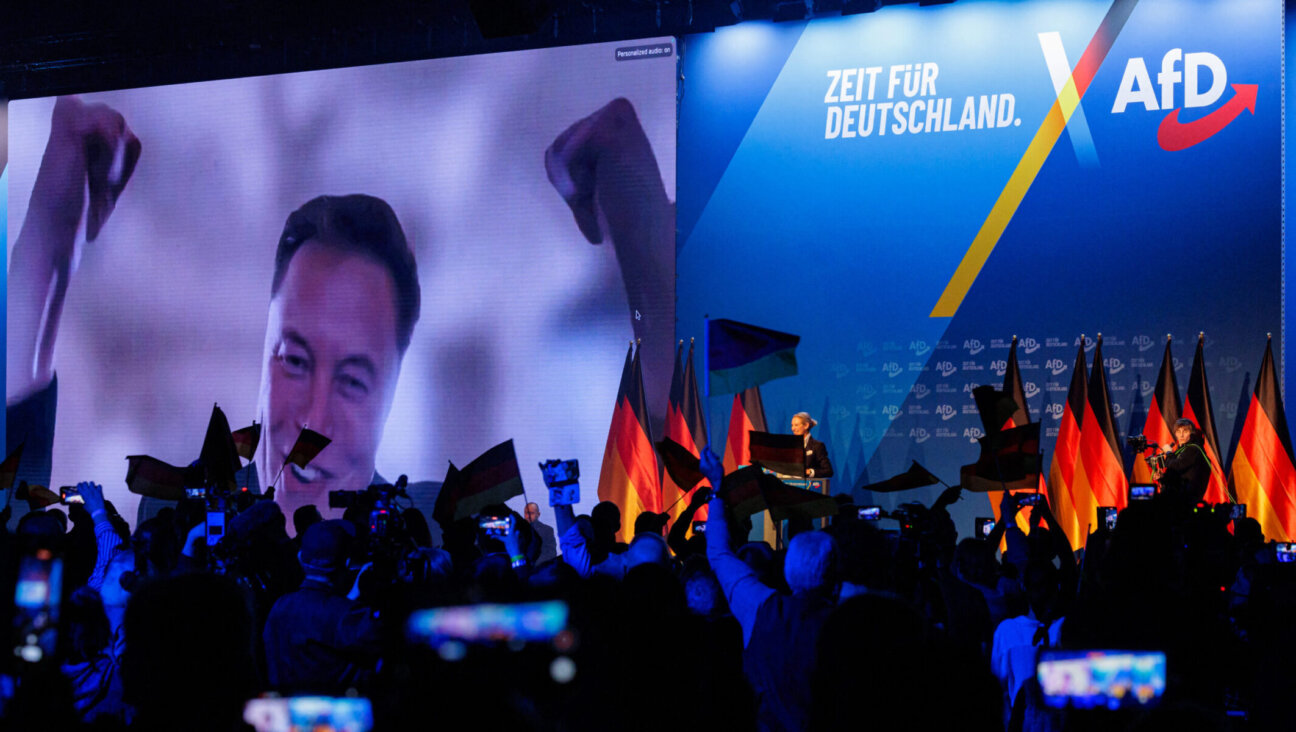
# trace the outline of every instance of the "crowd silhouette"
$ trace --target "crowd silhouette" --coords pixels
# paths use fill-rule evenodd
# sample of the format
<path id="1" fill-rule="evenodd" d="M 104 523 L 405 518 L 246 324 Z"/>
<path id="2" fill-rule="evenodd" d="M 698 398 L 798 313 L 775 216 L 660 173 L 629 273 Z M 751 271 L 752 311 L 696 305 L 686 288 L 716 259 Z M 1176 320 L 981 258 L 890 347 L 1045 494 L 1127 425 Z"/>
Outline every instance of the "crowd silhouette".
<path id="1" fill-rule="evenodd" d="M 263 694 L 359 696 L 371 699 L 376 730 L 452 728 L 567 730 L 606 729 L 701 729 L 1234 730 L 1294 728 L 1296 563 L 1283 562 L 1254 521 L 1206 506 L 1159 499 L 1131 502 L 1112 529 L 1099 525 L 1080 551 L 1073 551 L 1044 501 L 1034 505 L 1029 535 L 1015 525 L 1019 498 L 1005 492 L 1001 520 L 988 536 L 959 539 L 947 508 L 968 495 L 951 487 L 932 505 L 909 504 L 902 529 L 860 517 L 847 498 L 825 528 L 798 533 L 781 549 L 748 540 L 752 522 L 729 512 L 723 496 L 700 487 L 668 532 L 665 517 L 649 515 L 628 543 L 618 541 L 619 509 L 607 502 L 578 517 L 570 506 L 552 506 L 556 532 L 500 504 L 440 527 L 443 543 L 434 547 L 427 518 L 410 506 L 378 533 L 362 500 L 341 519 L 323 520 L 315 507 L 303 506 L 288 520 L 274 501 L 236 496 L 223 539 L 208 546 L 205 501 L 187 497 L 131 530 L 97 485 L 83 483 L 84 504 L 27 513 L 3 539 L 10 590 L 17 559 L 39 549 L 62 558 L 64 576 L 57 658 L 40 664 L 10 660 L 2 705 L 5 729 L 241 730 L 247 701 Z M 1147 651 L 1165 654 L 1165 690 L 1155 705 L 1091 709 L 1052 707 L 1036 672 L 1042 652 L 1065 651 Z M 418 637 L 410 614 L 429 608 L 514 606 L 558 600 L 566 610 L 565 631 L 544 637 Z M 708 449 L 701 464 L 713 483 L 721 486 L 723 470 Z M 689 532 L 698 509 L 710 504 L 706 531 Z"/>

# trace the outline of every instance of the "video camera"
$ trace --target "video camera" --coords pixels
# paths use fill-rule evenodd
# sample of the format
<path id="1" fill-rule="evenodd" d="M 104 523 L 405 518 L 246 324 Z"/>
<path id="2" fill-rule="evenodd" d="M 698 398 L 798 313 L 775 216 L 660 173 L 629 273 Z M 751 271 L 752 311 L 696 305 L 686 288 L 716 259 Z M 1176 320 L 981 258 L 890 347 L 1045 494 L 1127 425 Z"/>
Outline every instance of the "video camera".
<path id="1" fill-rule="evenodd" d="M 902 503 L 890 512 L 884 514 L 886 518 L 890 518 L 899 522 L 902 534 L 908 534 L 912 532 L 921 533 L 928 523 L 930 512 L 928 508 L 920 503 L 914 502 Z"/>
<path id="2" fill-rule="evenodd" d="M 371 558 L 385 558 L 397 561 L 404 557 L 410 544 L 409 538 L 397 499 L 409 497 L 406 491 L 408 477 L 402 474 L 394 484 L 372 484 L 361 490 L 331 490 L 328 495 L 328 507 L 334 509 L 349 509 L 355 507 L 368 510 L 368 551 Z"/>
<path id="3" fill-rule="evenodd" d="M 405 489 L 408 482 L 407 476 L 401 475 L 395 484 L 372 484 L 359 491 L 340 490 L 330 491 L 328 495 L 328 506 L 334 509 L 346 509 L 354 507 L 370 508 L 369 527 L 371 537 L 385 538 L 403 530 L 403 523 L 400 519 L 400 509 L 396 502 L 397 497 L 409 498 Z"/>
<path id="4" fill-rule="evenodd" d="M 1126 438 L 1127 447 L 1134 453 L 1142 453 L 1149 449 L 1155 450 L 1159 448 L 1158 443 L 1148 441 L 1145 435 L 1132 435 Z"/>

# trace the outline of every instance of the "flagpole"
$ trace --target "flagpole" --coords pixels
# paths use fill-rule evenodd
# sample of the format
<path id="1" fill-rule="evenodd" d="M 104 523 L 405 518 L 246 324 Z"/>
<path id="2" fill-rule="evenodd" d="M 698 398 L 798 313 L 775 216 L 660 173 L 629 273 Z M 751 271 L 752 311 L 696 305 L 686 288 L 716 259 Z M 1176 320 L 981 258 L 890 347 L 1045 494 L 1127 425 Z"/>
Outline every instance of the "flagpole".
<path id="1" fill-rule="evenodd" d="M 704 371 L 705 377 L 703 383 L 703 396 L 707 401 L 708 413 L 710 405 L 710 390 L 709 341 L 709 313 L 704 316 L 704 347 L 703 351 Z M 714 414 L 712 419 L 708 419 L 706 427 L 707 449 L 711 449 L 712 441 L 711 425 L 714 421 Z"/>
<path id="2" fill-rule="evenodd" d="M 664 509 L 663 513 L 669 515 L 671 509 L 681 501 L 688 495 L 689 495 L 695 490 L 697 486 L 696 486 L 688 491 L 682 491 L 675 501 L 669 506 Z"/>
<path id="3" fill-rule="evenodd" d="M 286 456 L 270 486 L 270 488 L 274 488 L 286 467 L 288 460 L 288 456 Z M 304 422 L 302 429 L 299 433 L 297 440 L 300 440 L 302 433 L 308 428 L 308 424 Z"/>

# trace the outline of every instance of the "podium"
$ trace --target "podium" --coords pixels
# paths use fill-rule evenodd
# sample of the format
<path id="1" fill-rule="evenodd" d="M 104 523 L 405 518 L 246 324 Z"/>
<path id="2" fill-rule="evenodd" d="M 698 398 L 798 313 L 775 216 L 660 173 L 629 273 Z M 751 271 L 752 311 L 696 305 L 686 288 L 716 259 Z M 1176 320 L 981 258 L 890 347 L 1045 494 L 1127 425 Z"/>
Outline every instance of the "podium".
<path id="1" fill-rule="evenodd" d="M 780 473 L 762 467 L 763 472 L 776 478 L 785 484 L 791 487 L 829 496 L 830 478 L 810 478 L 794 476 Z M 779 522 L 778 526 L 773 525 L 772 515 L 767 511 L 765 516 L 766 528 L 763 538 L 770 543 L 776 550 L 783 548 L 790 539 L 787 535 L 787 527 L 788 521 Z M 828 525 L 828 521 L 825 517 L 811 521 L 813 528 L 824 529 Z"/>

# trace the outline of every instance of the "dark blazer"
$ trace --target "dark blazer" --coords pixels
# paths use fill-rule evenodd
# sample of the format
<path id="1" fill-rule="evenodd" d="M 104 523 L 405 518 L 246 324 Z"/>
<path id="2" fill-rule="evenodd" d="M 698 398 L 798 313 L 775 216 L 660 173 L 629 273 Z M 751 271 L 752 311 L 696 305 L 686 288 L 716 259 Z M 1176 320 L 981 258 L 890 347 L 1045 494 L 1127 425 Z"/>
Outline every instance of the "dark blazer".
<path id="1" fill-rule="evenodd" d="M 833 476 L 833 468 L 827 453 L 826 447 L 823 442 L 810 438 L 806 444 L 805 457 L 805 467 L 807 471 L 814 469 L 814 478 L 828 478 Z"/>
<path id="2" fill-rule="evenodd" d="M 1204 452 L 1203 441 L 1195 436 L 1191 441 L 1166 458 L 1166 470 L 1160 481 L 1163 494 L 1172 496 L 1174 502 L 1190 506 L 1203 499 L 1211 477 L 1211 466 Z"/>

